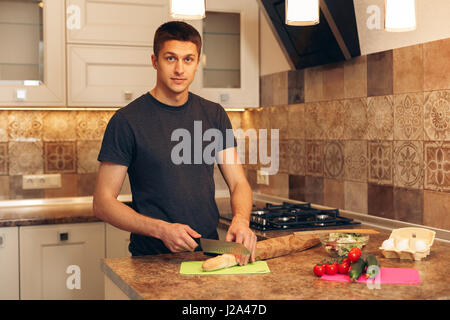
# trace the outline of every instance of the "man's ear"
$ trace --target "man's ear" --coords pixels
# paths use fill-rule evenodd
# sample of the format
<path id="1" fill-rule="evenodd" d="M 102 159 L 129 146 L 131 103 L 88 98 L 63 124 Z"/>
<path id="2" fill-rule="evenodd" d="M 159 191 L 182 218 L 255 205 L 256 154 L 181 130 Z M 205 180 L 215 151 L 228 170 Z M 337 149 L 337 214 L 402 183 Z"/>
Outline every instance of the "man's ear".
<path id="1" fill-rule="evenodd" d="M 156 57 L 153 53 L 151 57 L 153 67 L 157 70 L 157 64 L 158 60 L 157 55 Z"/>

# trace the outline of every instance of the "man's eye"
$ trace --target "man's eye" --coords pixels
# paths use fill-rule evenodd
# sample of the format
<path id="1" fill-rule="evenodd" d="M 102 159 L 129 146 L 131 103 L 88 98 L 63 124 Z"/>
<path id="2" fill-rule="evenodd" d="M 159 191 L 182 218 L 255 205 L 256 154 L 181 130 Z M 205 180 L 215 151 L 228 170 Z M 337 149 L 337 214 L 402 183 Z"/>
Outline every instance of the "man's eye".
<path id="1" fill-rule="evenodd" d="M 170 61 L 174 61 L 175 58 L 173 57 L 167 57 L 167 60 Z"/>
<path id="2" fill-rule="evenodd" d="M 192 60 L 192 58 L 186 58 L 185 61 L 187 62 L 191 62 Z"/>

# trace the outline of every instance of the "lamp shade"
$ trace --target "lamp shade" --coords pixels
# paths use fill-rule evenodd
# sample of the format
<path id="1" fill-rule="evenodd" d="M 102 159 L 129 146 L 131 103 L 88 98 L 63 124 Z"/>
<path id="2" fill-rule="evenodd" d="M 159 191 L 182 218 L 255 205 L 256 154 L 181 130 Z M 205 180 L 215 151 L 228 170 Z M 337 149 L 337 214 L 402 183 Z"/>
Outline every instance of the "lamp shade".
<path id="1" fill-rule="evenodd" d="M 319 23 L 319 11 L 320 13 L 319 4 L 319 0 L 285 0 L 285 14 L 286 18 L 285 22 L 287 25 L 300 26 L 305 26 L 314 25 Z"/>
<path id="2" fill-rule="evenodd" d="M 192 20 L 199 20 L 205 18 L 205 0 L 170 0 L 170 13 L 171 17 L 175 19 Z"/>
<path id="3" fill-rule="evenodd" d="M 400 32 L 411 31 L 416 29 L 416 11 L 415 0 L 385 0 L 385 30 L 392 32 Z"/>

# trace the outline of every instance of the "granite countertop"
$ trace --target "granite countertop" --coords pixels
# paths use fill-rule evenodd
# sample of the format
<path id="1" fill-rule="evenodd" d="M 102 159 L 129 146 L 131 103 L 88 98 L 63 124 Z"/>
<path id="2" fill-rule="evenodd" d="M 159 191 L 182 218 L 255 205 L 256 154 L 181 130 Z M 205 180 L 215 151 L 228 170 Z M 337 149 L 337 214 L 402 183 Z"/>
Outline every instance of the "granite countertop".
<path id="1" fill-rule="evenodd" d="M 420 272 L 421 285 L 404 285 L 382 284 L 380 289 L 369 289 L 364 283 L 349 283 L 324 281 L 313 275 L 312 269 L 314 264 L 328 256 L 320 245 L 308 250 L 285 256 L 267 260 L 271 272 L 267 274 L 241 275 L 179 275 L 181 262 L 203 260 L 210 258 L 201 252 L 191 252 L 151 256 L 101 259 L 101 269 L 130 299 L 146 299 L 195 300 L 214 299 L 225 300 L 230 299 L 243 300 L 288 299 L 292 300 L 307 299 L 450 299 L 450 281 L 444 275 L 446 264 L 450 262 L 450 244 L 438 241 L 434 242 L 429 256 L 421 261 L 404 261 L 382 258 L 378 248 L 389 235 L 388 231 L 372 236 L 365 252 L 378 256 L 381 267 L 391 267 L 414 268 Z M 273 232 L 269 237 L 276 236 Z"/>

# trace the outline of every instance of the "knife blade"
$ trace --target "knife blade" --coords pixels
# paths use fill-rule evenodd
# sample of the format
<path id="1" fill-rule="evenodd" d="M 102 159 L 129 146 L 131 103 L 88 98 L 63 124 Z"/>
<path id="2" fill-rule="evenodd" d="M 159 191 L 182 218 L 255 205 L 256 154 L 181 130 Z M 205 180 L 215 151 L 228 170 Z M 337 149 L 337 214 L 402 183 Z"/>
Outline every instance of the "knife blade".
<path id="1" fill-rule="evenodd" d="M 242 244 L 234 242 L 225 241 L 202 238 L 201 237 L 200 242 L 201 247 L 204 252 L 213 253 L 219 254 L 230 253 L 238 255 L 249 255 L 251 252 Z"/>

